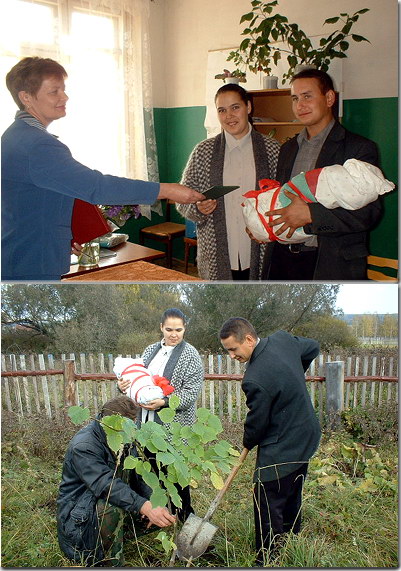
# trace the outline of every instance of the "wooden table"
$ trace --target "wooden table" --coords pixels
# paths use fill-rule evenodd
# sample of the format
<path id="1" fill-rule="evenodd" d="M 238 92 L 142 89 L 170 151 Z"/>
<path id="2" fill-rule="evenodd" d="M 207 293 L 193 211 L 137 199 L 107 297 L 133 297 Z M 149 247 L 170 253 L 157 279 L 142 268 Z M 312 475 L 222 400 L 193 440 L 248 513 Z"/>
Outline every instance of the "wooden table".
<path id="1" fill-rule="evenodd" d="M 204 281 L 199 278 L 144 261 L 137 261 L 110 267 L 96 269 L 92 272 L 70 277 L 68 276 L 63 278 L 63 282 L 83 281 L 106 282 L 140 282 L 144 281 L 155 282 L 173 281 L 177 282 L 196 281 Z"/>
<path id="2" fill-rule="evenodd" d="M 113 267 L 131 262 L 143 260 L 148 261 L 164 257 L 165 253 L 161 251 L 149 248 L 141 245 L 128 242 L 126 242 L 109 249 L 103 249 L 110 253 L 115 253 L 116 255 L 100 259 L 98 266 L 86 268 L 77 264 L 71 265 L 69 272 L 62 277 L 62 279 L 84 274 L 88 274 L 103 268 Z"/>

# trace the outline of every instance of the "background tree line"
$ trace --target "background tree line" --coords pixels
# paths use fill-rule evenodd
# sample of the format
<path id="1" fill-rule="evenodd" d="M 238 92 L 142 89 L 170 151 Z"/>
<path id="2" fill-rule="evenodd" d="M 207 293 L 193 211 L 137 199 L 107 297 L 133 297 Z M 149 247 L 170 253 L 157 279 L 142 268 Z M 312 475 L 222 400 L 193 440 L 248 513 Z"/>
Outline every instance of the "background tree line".
<path id="1" fill-rule="evenodd" d="M 382 316 L 375 314 L 370 314 L 356 315 L 352 316 L 351 327 L 354 335 L 359 338 L 372 338 L 376 339 L 385 338 L 397 338 L 398 334 L 398 319 L 396 315 L 388 314 Z"/>
<path id="2" fill-rule="evenodd" d="M 141 353 L 146 346 L 160 338 L 160 318 L 166 308 L 179 307 L 189 319 L 185 338 L 202 352 L 222 352 L 217 333 L 225 319 L 234 316 L 241 316 L 252 322 L 260 335 L 265 336 L 278 329 L 284 329 L 293 333 L 318 338 L 323 349 L 335 346 L 351 347 L 359 344 L 351 327 L 338 317 L 335 306 L 339 286 L 324 284 L 289 285 L 285 284 L 226 284 L 143 284 L 122 285 L 116 284 L 82 285 L 69 284 L 57 285 L 2 285 L 2 325 L 3 353 L 49 352 L 54 353 L 82 352 Z"/>

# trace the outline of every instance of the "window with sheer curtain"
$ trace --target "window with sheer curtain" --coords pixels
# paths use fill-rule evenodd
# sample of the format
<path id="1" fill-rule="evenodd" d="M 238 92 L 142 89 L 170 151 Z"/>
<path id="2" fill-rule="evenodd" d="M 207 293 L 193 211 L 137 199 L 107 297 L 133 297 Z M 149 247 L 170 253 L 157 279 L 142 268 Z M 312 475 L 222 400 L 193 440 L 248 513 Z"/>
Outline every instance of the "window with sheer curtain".
<path id="1" fill-rule="evenodd" d="M 68 74 L 66 89 L 69 98 L 66 117 L 52 123 L 48 129 L 68 145 L 74 157 L 81 162 L 104 173 L 143 179 L 158 180 L 151 93 L 148 23 L 149 15 L 149 0 L 0 0 L 0 71 L 2 78 L 0 92 L 2 110 L 0 123 L 2 133 L 13 120 L 17 108 L 5 86 L 5 75 L 21 58 L 34 55 L 53 58 L 64 66 Z"/>

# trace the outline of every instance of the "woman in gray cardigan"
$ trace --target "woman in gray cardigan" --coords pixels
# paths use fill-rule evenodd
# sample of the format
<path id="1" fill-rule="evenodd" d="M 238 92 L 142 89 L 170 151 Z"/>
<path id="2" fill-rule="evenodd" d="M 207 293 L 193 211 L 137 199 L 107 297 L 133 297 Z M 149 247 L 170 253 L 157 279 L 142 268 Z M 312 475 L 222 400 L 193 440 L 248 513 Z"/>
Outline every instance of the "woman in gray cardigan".
<path id="1" fill-rule="evenodd" d="M 222 127 L 222 133 L 213 138 L 205 140 L 198 144 L 192 152 L 183 175 L 182 182 L 203 193 L 212 186 L 218 185 L 239 186 L 239 188 L 216 200 L 207 200 L 190 205 L 176 205 L 178 212 L 186 218 L 196 223 L 198 247 L 197 262 L 199 275 L 202 279 L 213 280 L 260 280 L 263 255 L 265 246 L 252 241 L 247 234 L 241 208 L 242 196 L 247 191 L 259 188 L 259 180 L 266 178 L 275 178 L 277 162 L 280 146 L 276 140 L 260 133 L 253 129 L 249 119 L 252 107 L 249 94 L 241 87 L 235 84 L 226 84 L 217 91 L 215 101 L 219 120 Z"/>
<path id="2" fill-rule="evenodd" d="M 183 425 L 193 425 L 196 419 L 196 403 L 202 388 L 204 376 L 203 365 L 198 351 L 183 339 L 186 326 L 186 320 L 184 314 L 178 309 L 172 308 L 166 310 L 163 314 L 160 326 L 163 336 L 162 340 L 147 347 L 142 354 L 144 364 L 152 374 L 166 377 L 174 388 L 173 395 L 178 395 L 180 402 L 173 420 Z M 182 501 L 182 508 L 176 513 L 183 522 L 193 510 L 191 505 L 189 486 L 182 488 L 177 483 L 177 489 Z M 150 402 L 146 405 L 139 405 L 144 409 L 156 411 L 155 421 L 161 423 L 161 421 L 157 415 L 157 411 L 167 406 L 169 397 L 165 397 Z M 118 380 L 118 389 L 123 392 L 129 387 L 130 381 Z"/>

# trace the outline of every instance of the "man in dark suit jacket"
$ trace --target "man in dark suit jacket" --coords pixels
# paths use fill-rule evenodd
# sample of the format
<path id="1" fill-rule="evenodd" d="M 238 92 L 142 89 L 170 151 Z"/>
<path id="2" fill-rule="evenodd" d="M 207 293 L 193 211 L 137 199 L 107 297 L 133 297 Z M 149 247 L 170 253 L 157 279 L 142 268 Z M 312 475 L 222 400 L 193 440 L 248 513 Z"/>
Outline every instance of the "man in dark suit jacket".
<path id="1" fill-rule="evenodd" d="M 232 359 L 248 363 L 242 384 L 249 410 L 244 425 L 243 446 L 248 449 L 257 448 L 256 468 L 254 474 L 254 507 L 256 551 L 256 565 L 266 564 L 266 557 L 277 544 L 278 537 L 288 531 L 299 533 L 301 520 L 302 486 L 307 473 L 308 461 L 317 449 L 321 435 L 319 423 L 306 388 L 305 373 L 313 359 L 319 354 L 319 344 L 316 340 L 300 337 L 296 337 L 284 331 L 278 331 L 266 338 L 259 339 L 253 326 L 244 318 L 234 317 L 225 322 L 220 331 L 220 341 Z"/>
<path id="2" fill-rule="evenodd" d="M 381 204 L 379 199 L 362 208 L 353 211 L 342 208 L 328 209 L 318 203 L 307 204 L 299 197 L 291 195 L 292 202 L 289 206 L 265 214 L 281 214 L 270 225 L 285 224 L 275 233 L 291 235 L 297 227 L 302 227 L 306 233 L 316 235 L 317 239 L 314 247 L 296 244 L 269 243 L 266 251 L 262 279 L 277 280 L 365 280 L 368 254 L 367 243 L 368 232 L 376 225 L 381 215 Z M 281 146 L 277 169 L 277 179 L 282 185 L 302 171 L 343 163 L 351 157 L 378 166 L 378 153 L 376 144 L 368 139 L 347 130 L 334 118 L 333 109 L 336 97 L 332 80 L 328 74 L 319 70 L 308 69 L 293 76 L 291 88 L 294 116 L 306 127 L 301 133 Z"/>

